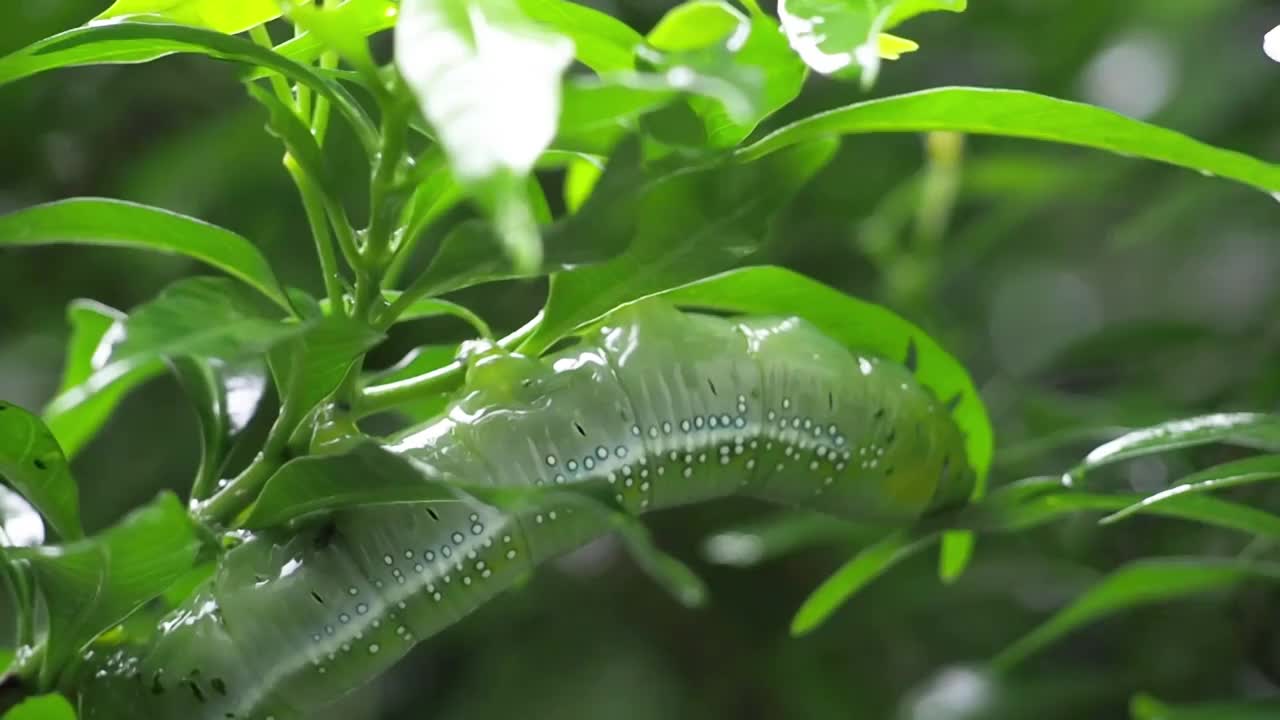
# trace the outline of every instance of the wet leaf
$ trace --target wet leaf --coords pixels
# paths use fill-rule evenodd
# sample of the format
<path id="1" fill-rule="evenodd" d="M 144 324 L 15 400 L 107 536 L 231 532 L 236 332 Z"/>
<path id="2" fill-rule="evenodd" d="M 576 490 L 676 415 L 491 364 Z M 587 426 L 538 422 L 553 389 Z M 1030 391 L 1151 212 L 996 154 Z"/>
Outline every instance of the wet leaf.
<path id="1" fill-rule="evenodd" d="M 10 550 L 10 555 L 29 562 L 48 611 L 48 624 L 41 678 L 46 682 L 52 681 L 68 658 L 152 598 L 157 596 L 192 567 L 200 543 L 184 507 L 173 494 L 164 493 L 150 504 L 134 512 L 100 535 L 63 545 Z"/>
<path id="2" fill-rule="evenodd" d="M 1193 493 L 1202 493 L 1280 478 L 1280 455 L 1264 455 L 1218 465 L 1183 477 L 1166 490 L 1144 498 L 1138 502 L 1103 518 L 1100 523 L 1108 524 L 1148 510 L 1156 504 Z"/>
<path id="3" fill-rule="evenodd" d="M 11 403 L 0 401 L 0 475 L 36 508 L 63 539 L 75 539 L 84 535 L 81 527 L 78 487 L 63 451 L 46 425 L 35 415 Z"/>

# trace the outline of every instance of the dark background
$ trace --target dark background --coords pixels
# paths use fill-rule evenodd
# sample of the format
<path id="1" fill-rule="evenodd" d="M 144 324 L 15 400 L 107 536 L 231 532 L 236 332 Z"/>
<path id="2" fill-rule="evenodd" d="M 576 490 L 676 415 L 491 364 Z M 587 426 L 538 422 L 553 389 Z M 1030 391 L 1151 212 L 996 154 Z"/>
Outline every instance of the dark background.
<path id="1" fill-rule="evenodd" d="M 727 568 L 703 560 L 702 541 L 717 530 L 780 515 L 759 505 L 722 503 L 660 514 L 649 521 L 663 547 L 697 565 L 713 587 L 711 608 L 686 612 L 643 578 L 611 539 L 587 547 L 418 649 L 394 671 L 331 713 L 334 719 L 599 719 L 1120 718 L 1135 691 L 1180 701 L 1274 694 L 1280 674 L 1280 603 L 1264 586 L 1128 613 L 1073 635 L 995 686 L 984 681 L 980 664 L 1112 568 L 1139 556 L 1240 551 L 1242 537 L 1169 521 L 1139 519 L 1107 529 L 1083 515 L 1022 536 L 983 539 L 972 570 L 952 587 L 938 584 L 932 558 L 919 558 L 878 581 L 813 637 L 792 641 L 786 631 L 791 614 L 809 591 L 867 537 L 856 530 L 749 569 Z M 1280 410 L 1280 251 L 1277 201 L 1256 190 L 1141 161 L 1019 141 L 971 137 L 966 144 L 955 214 L 938 235 L 919 230 L 919 174 L 930 170 L 920 136 L 854 137 L 792 209 L 768 257 L 851 293 L 887 304 L 928 328 L 973 370 L 997 425 L 999 448 L 993 482 L 1062 471 L 1114 426 L 1130 426 L 1218 409 Z M 249 236 L 263 248 L 287 283 L 315 289 L 316 273 L 304 217 L 258 107 L 247 100 L 230 66 L 177 56 L 150 64 L 62 70 L 0 89 L 0 212 L 66 196 L 102 195 L 149 203 L 201 217 Z M 1280 67 L 1262 55 L 1262 35 L 1280 22 L 1280 5 L 1263 0 L 974 0 L 967 14 L 929 14 L 900 29 L 923 49 L 886 67 L 874 96 L 951 84 L 1012 87 L 1096 103 L 1267 159 L 1280 159 Z M 0 397 L 39 408 L 55 391 L 66 337 L 65 304 L 84 296 L 127 310 L 176 278 L 199 270 L 186 260 L 126 251 L 71 247 L 0 252 Z M 175 382 L 165 377 L 137 390 L 75 463 L 90 529 L 104 526 L 163 487 L 185 490 L 198 456 L 196 420 Z M 82 22 L 109 4 L 79 0 L 9 1 L 0 13 L 0 53 Z M 1109 488 L 1157 491 L 1192 468 L 1229 458 L 1221 449 L 1125 464 L 1097 480 Z M 502 330 L 518 326 L 540 307 L 544 285 L 527 283 L 468 291 L 459 296 Z M 866 98 L 857 87 L 814 77 L 800 100 L 773 123 Z M 460 339 L 466 328 L 442 322 L 409 324 L 374 359 L 388 365 L 416 344 Z M 668 5 L 623 1 L 604 8 L 646 31 Z M 359 159 L 339 130 L 332 146 L 354 188 L 365 183 Z M 1236 496 L 1264 507 L 1280 507 L 1276 492 L 1257 487 Z M 558 198 L 560 177 L 546 176 L 548 195 Z"/>

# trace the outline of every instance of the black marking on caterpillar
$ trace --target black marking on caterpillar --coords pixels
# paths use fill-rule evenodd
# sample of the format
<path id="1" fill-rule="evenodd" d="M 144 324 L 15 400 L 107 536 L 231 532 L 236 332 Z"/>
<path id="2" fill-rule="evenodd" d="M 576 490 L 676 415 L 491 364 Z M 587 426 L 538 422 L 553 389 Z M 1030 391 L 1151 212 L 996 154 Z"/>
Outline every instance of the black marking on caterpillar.
<path id="1" fill-rule="evenodd" d="M 723 318 L 681 313 L 665 305 L 646 303 L 613 316 L 602 330 L 543 360 L 486 352 L 469 360 L 467 387 L 448 414 L 389 442 L 386 449 L 410 459 L 429 479 L 456 486 L 484 484 L 600 491 L 620 510 L 633 513 L 733 495 L 746 495 L 862 521 L 902 527 L 933 510 L 965 501 L 973 484 L 960 431 L 931 391 L 914 378 L 915 343 L 908 343 L 907 366 L 855 354 L 797 318 Z M 83 719 L 280 720 L 307 714 L 382 672 L 418 642 L 455 623 L 546 560 L 613 529 L 609 517 L 580 512 L 560 491 L 519 510 L 504 511 L 458 489 L 456 504 L 357 506 L 284 536 L 277 533 L 252 538 L 224 555 L 213 578 L 160 624 L 154 637 L 86 660 L 78 683 Z M 162 677 L 190 679 L 191 692 L 165 692 Z M 137 683 L 151 676 L 149 693 Z M 196 678 L 216 678 L 206 689 Z"/>
<path id="2" fill-rule="evenodd" d="M 918 370 L 918 353 L 916 344 L 913 338 L 908 340 L 907 348 L 903 364 L 909 372 L 914 373 Z"/>

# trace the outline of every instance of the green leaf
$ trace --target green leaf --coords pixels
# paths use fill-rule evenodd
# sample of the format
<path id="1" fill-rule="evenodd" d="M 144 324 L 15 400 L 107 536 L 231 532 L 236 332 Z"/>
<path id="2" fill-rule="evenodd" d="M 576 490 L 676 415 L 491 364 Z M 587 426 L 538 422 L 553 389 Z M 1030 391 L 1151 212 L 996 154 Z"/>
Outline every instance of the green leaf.
<path id="1" fill-rule="evenodd" d="M 541 243 L 525 191 L 525 179 L 555 135 L 560 108 L 561 76 L 573 57 L 573 43 L 566 37 L 547 31 L 526 17 L 514 0 L 405 0 L 396 30 L 396 63 L 450 160 L 454 176 L 488 212 L 496 224 L 505 249 L 521 273 L 533 272 L 541 263 Z"/>
<path id="2" fill-rule="evenodd" d="M 463 222 L 447 235 L 425 270 L 414 282 L 407 292 L 435 296 L 483 282 L 529 276 L 599 261 L 620 254 L 631 240 L 639 206 L 635 199 L 653 180 L 645 176 L 640 166 L 640 149 L 638 143 L 630 143 L 615 153 L 587 203 L 578 212 L 548 228 L 542 265 L 531 272 L 523 272 L 502 250 L 502 241 L 487 224 L 476 221 Z"/>
<path id="3" fill-rule="evenodd" d="M 10 550 L 9 555 L 29 562 L 47 608 L 48 624 L 41 681 L 52 682 L 68 658 L 150 599 L 158 595 L 193 566 L 199 544 L 194 527 L 180 501 L 170 493 L 164 493 L 147 506 L 134 512 L 99 536 L 62 545 Z"/>
<path id="4" fill-rule="evenodd" d="M 1091 147 L 1125 155 L 1155 160 L 1231 179 L 1271 192 L 1280 191 L 1280 167 L 1240 153 L 1203 144 L 1177 132 L 1150 125 L 1101 108 L 1021 91 L 961 87 L 937 89 L 865 102 L 821 113 L 786 126 L 740 151 L 743 158 L 757 158 L 802 141 L 828 136 L 880 132 L 923 132 L 941 130 L 1032 139 Z"/>
<path id="5" fill-rule="evenodd" d="M 124 334 L 124 313 L 91 300 L 75 300 L 67 307 L 71 333 L 63 376 L 58 392 L 43 411 L 43 419 L 69 458 L 74 457 L 107 421 L 123 397 L 135 387 L 164 371 L 163 363 L 159 358 L 140 364 L 106 382 L 89 382 L 95 372 L 105 365 L 113 346 Z"/>
<path id="6" fill-rule="evenodd" d="M 999 489 L 981 503 L 962 510 L 957 519 L 958 526 L 989 532 L 1017 532 L 1041 525 L 1067 515 L 1083 512 L 1112 512 L 1123 509 L 1141 500 L 1140 496 L 1129 494 L 1084 493 L 1064 487 L 1057 478 L 1030 478 Z M 1191 521 L 1273 539 L 1280 539 L 1280 517 L 1258 509 L 1204 495 L 1187 495 L 1170 499 L 1152 506 L 1147 511 L 1152 514 Z"/>
<path id="7" fill-rule="evenodd" d="M 705 123 L 707 142 L 714 147 L 732 147 L 746 137 L 760 121 L 795 99 L 804 83 L 807 68 L 790 50 L 776 23 L 764 16 L 747 17 L 723 0 L 694 0 L 675 7 L 663 17 L 647 38 L 650 46 L 674 55 L 660 62 L 669 77 L 678 77 L 675 73 L 695 71 L 706 78 L 722 80 L 734 94 L 711 90 L 706 97 L 694 97 L 689 102 Z"/>
<path id="8" fill-rule="evenodd" d="M 1065 478 L 1075 483 L 1083 478 L 1087 472 L 1102 466 L 1151 454 L 1156 454 L 1178 449 L 1220 442 L 1273 445 L 1280 442 L 1280 416 L 1255 413 L 1219 413 L 1171 421 L 1128 433 L 1096 448 L 1087 455 L 1084 461 L 1073 468 Z"/>
<path id="9" fill-rule="evenodd" d="M 238 525 L 252 529 L 276 527 L 305 516 L 360 505 L 457 502 L 461 496 L 446 484 L 432 481 L 410 461 L 373 443 L 364 443 L 346 454 L 295 459 L 286 464 L 269 479 L 261 494 Z"/>
<path id="10" fill-rule="evenodd" d="M 283 2 L 287 7 L 289 20 L 297 27 L 314 36 L 367 78 L 376 80 L 378 76 L 377 66 L 370 53 L 368 44 L 363 34 L 350 32 L 352 12 L 341 5 L 332 6 L 327 3 L 321 7 L 311 4 L 306 0 L 275 0 L 278 4 Z M 372 4 L 374 8 L 381 6 L 384 16 L 395 9 L 380 2 Z"/>
<path id="11" fill-rule="evenodd" d="M 201 457 L 193 487 L 193 496 L 200 500 L 216 486 L 233 440 L 251 421 L 265 393 L 267 385 L 267 371 L 264 363 L 257 357 L 235 363 L 187 357 L 171 360 L 171 365 L 195 409 L 201 432 Z"/>
<path id="12" fill-rule="evenodd" d="M 796 152 L 768 157 L 775 162 L 739 164 L 730 162 L 710 169 L 677 173 L 660 181 L 637 198 L 635 239 L 625 253 L 605 264 L 554 274 L 542 324 L 521 347 L 522 353 L 539 354 L 576 329 L 599 318 L 620 305 L 687 283 L 735 264 L 762 245 L 769 221 L 830 159 L 835 148 L 830 142 L 794 148 Z M 602 188 L 598 186 L 587 207 L 600 196 Z M 585 208 L 572 218 L 588 217 Z"/>
<path id="13" fill-rule="evenodd" d="M 0 246 L 31 246 L 68 243 L 135 248 L 184 255 L 208 264 L 241 280 L 283 306 L 285 302 L 279 284 L 265 258 L 248 240 L 225 229 L 188 217 L 160 209 L 116 200 L 92 198 L 74 198 L 35 206 L 0 216 Z"/>
<path id="14" fill-rule="evenodd" d="M 527 17 L 572 40 L 577 60 L 598 73 L 632 70 L 635 65 L 635 48 L 643 43 L 643 38 L 627 24 L 617 18 L 588 6 L 567 0 L 516 0 Z"/>
<path id="15" fill-rule="evenodd" d="M 975 538 L 971 532 L 959 531 L 951 531 L 943 534 L 939 559 L 938 577 L 945 583 L 951 583 L 959 579 L 968 565 L 973 553 Z"/>
<path id="16" fill-rule="evenodd" d="M 118 0 L 94 19 L 100 21 L 121 18 L 133 15 L 149 15 L 159 20 L 200 27 L 231 34 L 239 33 L 279 17 L 281 8 L 276 0 L 239 0 L 233 3 L 222 0 Z M 144 20 L 148 18 L 130 18 Z"/>
<path id="17" fill-rule="evenodd" d="M 45 531 L 44 522 L 39 513 L 20 495 L 0 484 L 0 547 L 28 547 L 42 544 L 45 539 Z M 0 661 L 0 676 L 6 663 Z"/>
<path id="18" fill-rule="evenodd" d="M 393 27 L 398 17 L 398 6 L 390 0 L 348 0 L 335 7 L 326 7 L 325 11 L 333 25 L 344 29 L 349 41 L 366 38 L 376 33 Z M 317 34 L 304 29 L 302 33 L 278 45 L 274 49 L 277 54 L 301 63 L 309 63 L 315 60 L 329 47 L 329 43 Z M 267 72 L 259 70 L 251 74 L 252 78 L 264 77 Z"/>
<path id="19" fill-rule="evenodd" d="M 878 0 L 881 7 L 888 10 L 888 17 L 885 23 L 885 29 L 891 29 L 916 16 L 924 13 L 938 11 L 947 11 L 957 13 L 964 12 L 967 8 L 967 0 Z"/>
<path id="20" fill-rule="evenodd" d="M 82 536 L 77 485 L 65 456 L 53 435 L 39 417 L 11 403 L 0 401 L 0 475 L 38 510 L 63 539 L 75 539 Z"/>
<path id="21" fill-rule="evenodd" d="M 1137 561 L 1115 570 L 1067 607 L 1008 647 L 991 661 L 992 668 L 1006 672 L 1061 638 L 1084 625 L 1129 609 L 1227 588 L 1252 577 L 1280 581 L 1280 567 L 1256 564 L 1230 559 L 1184 558 L 1162 558 Z"/>
<path id="22" fill-rule="evenodd" d="M 3 715 L 3 720 L 76 720 L 76 712 L 70 702 L 61 695 L 51 694 L 26 699 Z"/>
<path id="23" fill-rule="evenodd" d="M 662 17 L 646 37 L 649 44 L 663 51 L 686 51 L 703 49 L 728 39 L 746 19 L 736 8 L 719 0 L 691 0 L 674 7 Z"/>
<path id="24" fill-rule="evenodd" d="M 857 592 L 895 565 L 935 543 L 938 539 L 936 534 L 914 537 L 904 532 L 888 535 L 878 542 L 862 550 L 811 593 L 794 616 L 790 630 L 793 637 L 803 636 L 814 630 L 850 599 Z"/>
<path id="25" fill-rule="evenodd" d="M 606 155 L 622 137 L 632 129 L 637 118 L 666 104 L 678 94 L 673 88 L 631 82 L 635 74 L 611 75 L 608 79 L 590 78 L 573 78 L 565 82 L 562 110 L 558 132 L 554 145 L 559 149 Z"/>
<path id="26" fill-rule="evenodd" d="M 193 53 L 271 70 L 309 87 L 329 100 L 350 122 L 367 153 L 372 154 L 377 147 L 377 131 L 354 98 L 342 86 L 328 80 L 311 68 L 244 38 L 202 28 L 163 23 L 113 21 L 69 30 L 42 40 L 0 59 L 0 86 L 48 70 L 81 65 L 147 62 L 174 53 Z"/>
<path id="27" fill-rule="evenodd" d="M 1144 498 L 1140 501 L 1103 518 L 1099 523 L 1108 524 L 1147 510 L 1159 503 L 1194 493 L 1201 493 L 1263 481 L 1280 478 L 1280 455 L 1263 455 L 1222 464 L 1183 477 L 1168 489 Z"/>
<path id="28" fill-rule="evenodd" d="M 1275 700 L 1242 700 L 1171 706 L 1149 695 L 1140 694 L 1133 697 L 1130 704 L 1130 711 L 1132 720 L 1271 720 L 1280 715 L 1280 703 Z"/>
<path id="29" fill-rule="evenodd" d="M 365 324 L 343 317 L 333 316 L 322 319 L 297 337 L 272 349 L 269 355 L 270 366 L 281 396 L 285 399 L 286 411 L 297 417 L 305 416 L 336 390 L 351 371 L 361 355 L 380 341 L 383 335 Z"/>
<path id="30" fill-rule="evenodd" d="M 229 359 L 262 352 L 284 339 L 299 332 L 301 326 L 284 322 L 275 308 L 261 301 L 259 297 L 245 292 L 241 286 L 222 278 L 197 277 L 176 281 L 155 298 L 132 311 L 124 324 L 125 334 L 113 346 L 107 366 L 101 372 L 110 370 L 114 364 L 149 355 L 170 356 L 189 355 Z"/>
<path id="31" fill-rule="evenodd" d="M 993 431 L 977 388 L 962 364 L 918 327 L 883 307 L 862 301 L 789 270 L 770 266 L 737 269 L 669 289 L 659 294 L 676 305 L 758 315 L 769 314 L 797 315 L 804 318 L 826 334 L 851 349 L 868 352 L 901 363 L 913 351 L 917 362 L 915 377 L 943 402 L 957 401 L 952 415 L 966 436 L 966 455 L 978 479 L 974 497 L 981 497 L 993 452 Z"/>
<path id="32" fill-rule="evenodd" d="M 842 76 L 860 74 L 865 88 L 873 84 L 878 73 L 882 56 L 881 39 L 883 32 L 914 16 L 925 12 L 943 10 L 958 12 L 965 10 L 966 0 L 780 0 L 777 11 L 793 49 L 809 67 L 822 74 Z M 889 49 L 889 56 L 901 51 L 899 44 Z"/>

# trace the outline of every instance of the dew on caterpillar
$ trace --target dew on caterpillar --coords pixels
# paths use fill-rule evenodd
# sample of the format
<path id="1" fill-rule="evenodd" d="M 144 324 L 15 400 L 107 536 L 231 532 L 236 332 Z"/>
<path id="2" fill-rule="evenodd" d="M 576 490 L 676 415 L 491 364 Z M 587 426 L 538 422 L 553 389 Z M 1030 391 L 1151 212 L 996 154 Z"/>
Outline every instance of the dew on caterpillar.
<path id="1" fill-rule="evenodd" d="M 82 718 L 108 720 L 130 717 L 237 720 L 302 717 L 382 672 L 418 642 L 446 628 L 547 560 L 612 530 L 609 517 L 572 501 L 573 491 L 589 489 L 631 515 L 735 494 L 816 510 L 857 521 L 902 526 L 933 510 L 965 501 L 973 483 L 962 436 L 945 406 L 913 377 L 914 343 L 903 350 L 908 366 L 854 354 L 798 318 L 723 318 L 684 313 L 653 301 L 625 310 L 574 346 L 541 361 L 507 354 L 483 353 L 471 359 L 466 389 L 440 419 L 388 441 L 388 450 L 407 459 L 428 479 L 456 485 L 456 502 L 433 506 L 403 505 L 348 508 L 299 533 L 255 537 L 224 555 L 214 576 L 143 644 L 89 656 L 80 689 Z M 464 491 L 468 485 L 552 489 L 518 511 L 503 511 Z"/>

